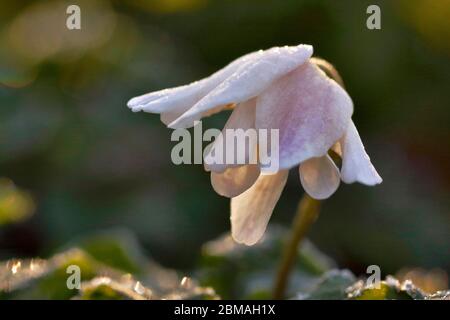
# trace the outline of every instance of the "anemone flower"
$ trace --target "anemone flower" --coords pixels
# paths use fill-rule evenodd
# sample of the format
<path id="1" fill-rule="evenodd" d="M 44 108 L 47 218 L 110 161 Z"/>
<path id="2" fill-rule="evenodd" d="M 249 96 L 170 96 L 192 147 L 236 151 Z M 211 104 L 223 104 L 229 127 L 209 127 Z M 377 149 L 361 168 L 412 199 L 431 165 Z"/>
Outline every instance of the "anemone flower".
<path id="1" fill-rule="evenodd" d="M 162 122 L 172 128 L 188 128 L 196 121 L 225 109 L 234 109 L 223 129 L 279 129 L 279 171 L 273 174 L 266 174 L 260 165 L 250 164 L 241 165 L 223 164 L 206 166 L 211 172 L 211 183 L 218 194 L 231 198 L 231 222 L 232 236 L 237 242 L 252 245 L 262 237 L 274 208 L 286 183 L 289 169 L 298 165 L 301 184 L 307 193 L 314 199 L 326 199 L 336 191 L 341 180 L 346 183 L 359 182 L 369 186 L 379 184 L 382 180 L 370 161 L 352 119 L 353 103 L 346 91 L 335 81 L 327 76 L 314 62 L 312 45 L 298 45 L 272 48 L 251 53 L 235 60 L 211 76 L 184 86 L 153 92 L 131 99 L 127 104 L 134 112 L 141 111 L 160 114 Z M 335 151 L 343 159 L 340 170 L 328 154 L 329 150 Z"/>

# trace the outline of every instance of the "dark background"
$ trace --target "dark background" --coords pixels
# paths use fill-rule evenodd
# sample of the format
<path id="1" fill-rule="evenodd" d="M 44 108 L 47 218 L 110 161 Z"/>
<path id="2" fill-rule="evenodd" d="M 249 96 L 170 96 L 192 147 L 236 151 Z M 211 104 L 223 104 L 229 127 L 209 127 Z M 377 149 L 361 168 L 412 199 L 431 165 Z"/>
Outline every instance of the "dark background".
<path id="1" fill-rule="evenodd" d="M 310 237 L 320 249 L 357 273 L 363 272 L 369 264 L 378 264 L 386 275 L 407 267 L 450 270 L 450 108 L 450 1 L 379 1 L 223 0 L 155 0 L 151 1 L 2 1 L 0 5 L 0 259 L 34 256 L 47 257 L 69 241 L 86 233 L 120 227 L 131 230 L 154 258 L 166 266 L 187 269 L 197 261 L 201 244 L 229 230 L 229 200 L 218 196 L 210 186 L 209 176 L 200 165 L 172 165 L 170 132 L 155 115 L 131 112 L 125 105 L 129 98 L 150 91 L 183 84 L 208 75 L 244 53 L 280 45 L 313 44 L 316 55 L 331 61 L 337 67 L 355 104 L 354 120 L 374 164 L 385 181 L 380 186 L 342 185 L 334 196 L 326 202 Z M 302 192 L 296 171 L 292 175 L 270 222 L 288 226 Z M 70 31 L 65 28 L 66 8 L 70 3 L 81 6 L 82 31 Z M 366 9 L 369 4 L 379 4 L 382 15 L 382 30 L 368 30 Z M 204 121 L 207 126 L 221 128 L 228 116 L 222 113 Z"/>

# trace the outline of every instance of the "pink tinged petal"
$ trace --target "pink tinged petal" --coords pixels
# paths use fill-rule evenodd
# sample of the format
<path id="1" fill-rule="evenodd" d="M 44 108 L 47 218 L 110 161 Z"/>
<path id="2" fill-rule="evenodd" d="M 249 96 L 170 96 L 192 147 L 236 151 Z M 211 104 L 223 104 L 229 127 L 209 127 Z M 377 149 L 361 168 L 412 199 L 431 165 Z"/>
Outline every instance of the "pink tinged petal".
<path id="1" fill-rule="evenodd" d="M 255 164 L 257 161 L 257 143 L 256 139 L 248 139 L 244 136 L 240 136 L 240 139 L 246 139 L 245 149 L 237 149 L 238 140 L 229 135 L 227 140 L 227 130 L 243 129 L 238 131 L 232 131 L 236 134 L 245 133 L 249 129 L 254 129 L 255 125 L 255 115 L 256 103 L 255 98 L 247 101 L 243 102 L 236 106 L 227 121 L 221 133 L 212 144 L 209 152 L 205 156 L 205 169 L 209 171 L 222 172 L 227 168 L 234 167 L 244 164 Z M 237 152 L 244 152 L 245 163 L 226 163 L 227 155 L 228 155 L 237 161 L 238 158 Z M 215 160 L 221 160 L 214 163 L 210 162 L 216 158 L 221 158 Z M 218 153 L 222 155 L 221 157 L 217 157 Z"/>
<path id="2" fill-rule="evenodd" d="M 233 238 L 238 242 L 248 245 L 254 245 L 263 235 L 276 204 L 286 183 L 288 175 L 288 171 L 284 170 L 272 175 L 261 175 L 252 187 L 242 194 L 237 197 L 231 199 L 231 229 Z"/>
<path id="3" fill-rule="evenodd" d="M 307 45 L 301 45 L 293 47 L 277 47 L 264 51 L 260 51 L 253 55 L 244 63 L 239 66 L 236 71 L 213 90 L 204 97 L 181 117 L 168 126 L 172 128 L 178 128 L 191 126 L 195 120 L 199 120 L 204 112 L 208 110 L 232 103 L 239 103 L 250 99 L 258 95 L 270 85 L 274 81 L 305 63 L 311 56 L 313 51 L 311 46 Z"/>
<path id="4" fill-rule="evenodd" d="M 300 164 L 299 169 L 301 183 L 306 192 L 313 198 L 320 200 L 329 198 L 337 189 L 340 183 L 340 175 L 339 170 L 330 157 L 327 154 L 326 156 L 315 158 L 311 158 Z"/>
<path id="5" fill-rule="evenodd" d="M 170 124 L 171 122 L 175 120 L 184 113 L 183 111 L 179 112 L 175 111 L 170 111 L 172 112 L 162 112 L 160 115 L 160 120 L 166 125 Z"/>
<path id="6" fill-rule="evenodd" d="M 211 183 L 215 191 L 220 195 L 231 198 L 235 197 L 241 194 L 252 186 L 258 178 L 260 173 L 259 166 L 257 165 L 245 165 L 235 168 L 229 168 L 222 173 L 218 173 L 214 172 L 211 173 Z"/>
<path id="7" fill-rule="evenodd" d="M 129 101 L 127 105 L 134 112 L 142 111 L 155 113 L 186 110 L 191 107 L 205 95 L 209 91 L 207 79 L 202 80 L 186 85 L 154 92 L 141 96 L 133 98 Z"/>
<path id="8" fill-rule="evenodd" d="M 254 57 L 258 55 L 258 51 L 243 56 L 235 60 L 222 69 L 208 77 L 190 84 L 172 88 L 157 91 L 149 93 L 130 99 L 126 105 L 135 112 L 142 111 L 154 113 L 172 113 L 164 117 L 164 121 L 173 117 L 176 113 L 178 116 L 170 121 L 171 122 L 188 110 L 202 98 L 235 72 L 240 65 L 247 62 Z"/>
<path id="9" fill-rule="evenodd" d="M 168 126 L 170 123 L 174 121 L 182 115 L 183 115 L 186 110 L 184 109 L 180 109 L 182 110 L 176 110 L 165 112 L 161 112 L 160 114 L 160 118 L 163 123 Z M 226 108 L 230 108 L 234 106 L 228 105 L 224 106 L 220 106 L 214 109 L 209 110 L 203 114 L 202 113 L 202 117 L 207 117 L 221 111 Z"/>
<path id="10" fill-rule="evenodd" d="M 346 91 L 333 80 L 329 78 L 316 66 L 309 62 L 280 79 L 271 86 L 257 98 L 256 129 L 279 129 L 279 146 L 280 168 L 290 168 L 312 157 L 324 156 L 337 140 L 342 137 L 350 121 L 353 110 L 353 103 Z"/>
<path id="11" fill-rule="evenodd" d="M 348 183 L 359 182 L 370 186 L 382 183 L 382 178 L 381 178 L 372 164 L 369 157 L 366 152 L 355 125 L 352 120 L 349 125 L 346 133 L 341 142 L 343 155 L 342 156 L 342 166 L 341 171 L 342 181 Z"/>

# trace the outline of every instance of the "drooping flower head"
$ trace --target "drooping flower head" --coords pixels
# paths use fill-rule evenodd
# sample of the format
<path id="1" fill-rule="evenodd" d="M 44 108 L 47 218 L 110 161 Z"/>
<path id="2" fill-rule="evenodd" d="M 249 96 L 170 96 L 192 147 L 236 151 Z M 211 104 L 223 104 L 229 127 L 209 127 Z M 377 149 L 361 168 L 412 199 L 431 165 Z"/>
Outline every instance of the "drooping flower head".
<path id="1" fill-rule="evenodd" d="M 211 173 L 211 181 L 215 190 L 220 194 L 231 198 L 231 217 L 232 235 L 236 241 L 250 245 L 256 243 L 262 236 L 275 206 L 286 183 L 289 169 L 298 165 L 301 183 L 307 193 L 315 199 L 326 199 L 336 191 L 341 180 L 346 183 L 359 182 L 368 185 L 380 184 L 382 180 L 371 163 L 352 120 L 353 103 L 346 91 L 337 83 L 326 75 L 311 59 L 313 48 L 308 45 L 277 47 L 248 54 L 234 61 L 209 77 L 184 86 L 153 92 L 131 99 L 127 104 L 134 112 L 141 111 L 160 114 L 162 122 L 172 128 L 187 128 L 202 118 L 232 107 L 233 111 L 223 129 L 279 129 L 279 171 L 268 175 L 259 164 L 210 164 L 206 166 Z M 343 158 L 340 171 L 328 154 L 330 148 Z M 221 138 L 213 142 L 211 150 L 219 143 Z"/>

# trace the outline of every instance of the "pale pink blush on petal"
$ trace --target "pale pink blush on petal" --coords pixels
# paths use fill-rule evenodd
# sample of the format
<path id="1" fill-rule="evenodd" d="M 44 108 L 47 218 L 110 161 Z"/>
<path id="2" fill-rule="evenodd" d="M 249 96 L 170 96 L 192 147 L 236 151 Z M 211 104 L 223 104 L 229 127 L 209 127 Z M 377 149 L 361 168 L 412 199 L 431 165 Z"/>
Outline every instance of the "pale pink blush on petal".
<path id="1" fill-rule="evenodd" d="M 366 152 L 355 125 L 352 120 L 349 125 L 346 133 L 341 142 L 342 150 L 342 163 L 341 174 L 343 182 L 348 183 L 359 182 L 370 186 L 382 183 L 382 178 L 381 178 L 372 164 L 369 157 Z"/>
<path id="2" fill-rule="evenodd" d="M 337 140 L 342 137 L 350 121 L 353 110 L 353 104 L 351 99 L 343 88 L 333 80 L 329 78 L 316 66 L 309 61 L 273 84 L 257 98 L 256 129 L 279 129 L 279 146 L 280 168 L 290 168 L 312 157 L 324 156 Z"/>
<path id="3" fill-rule="evenodd" d="M 252 186 L 258 178 L 260 173 L 259 166 L 257 165 L 245 165 L 235 168 L 229 168 L 222 173 L 211 172 L 211 183 L 215 191 L 220 195 L 231 198 L 235 197 L 241 194 Z"/>
<path id="4" fill-rule="evenodd" d="M 269 220 L 282 192 L 287 180 L 288 174 L 288 170 L 284 170 L 272 175 L 260 175 L 252 187 L 237 197 L 231 199 L 231 225 L 232 235 L 235 241 L 248 245 L 253 245 L 263 236 Z"/>
<path id="5" fill-rule="evenodd" d="M 231 129 L 241 129 L 245 131 L 249 129 L 254 129 L 255 125 L 255 115 L 256 103 L 255 99 L 251 99 L 236 106 L 227 121 L 222 131 L 222 134 L 216 138 L 216 139 L 212 144 L 209 152 L 203 157 L 206 159 L 211 156 L 212 153 L 217 153 L 219 150 L 223 155 L 222 163 L 208 163 L 205 159 L 205 168 L 207 171 L 222 172 L 227 168 L 241 165 L 243 164 L 231 163 L 225 163 L 227 152 L 233 153 L 234 160 L 238 158 L 236 154 L 237 150 L 235 144 L 233 148 L 233 144 L 237 141 L 229 141 L 226 137 L 226 130 Z M 257 140 L 250 140 L 248 146 L 246 143 L 245 156 L 246 164 L 250 164 L 250 159 L 251 157 L 250 152 L 255 152 L 256 157 L 257 145 Z"/>
<path id="6" fill-rule="evenodd" d="M 313 52 L 312 47 L 308 45 L 301 45 L 294 47 L 278 47 L 259 52 L 246 62 L 241 64 L 233 74 L 221 83 L 178 119 L 170 124 L 169 127 L 174 128 L 182 128 L 192 126 L 195 120 L 199 120 L 204 112 L 215 107 L 232 103 L 239 103 L 250 99 L 257 96 L 275 80 L 288 73 L 304 63 L 310 58 Z"/>
<path id="7" fill-rule="evenodd" d="M 169 89 L 166 89 L 152 93 L 145 99 L 139 97 L 131 99 L 128 103 L 129 108 L 134 112 L 143 111 L 151 113 L 157 113 L 175 111 L 185 111 L 191 107 L 196 103 L 211 90 L 211 86 L 214 84 L 207 80 L 201 80 L 188 85 Z M 134 104 L 132 99 L 138 99 L 137 101 L 143 100 L 144 102 Z"/>
<path id="8" fill-rule="evenodd" d="M 257 56 L 258 56 L 258 52 L 254 52 L 243 56 L 233 61 L 223 68 L 210 76 L 201 80 L 193 82 L 189 84 L 167 89 L 165 89 L 149 93 L 130 99 L 126 105 L 135 112 L 140 111 L 144 111 L 153 113 L 157 113 L 175 111 L 184 113 L 188 109 L 190 108 L 209 92 L 234 73 L 240 65 L 247 62 Z"/>
<path id="9" fill-rule="evenodd" d="M 319 200 L 327 199 L 338 189 L 340 182 L 340 175 L 339 170 L 331 158 L 327 154 L 326 156 L 315 158 L 311 158 L 300 164 L 299 171 L 301 183 L 306 192 L 313 198 Z"/>
<path id="10" fill-rule="evenodd" d="M 173 121 L 177 119 L 180 115 L 184 113 L 183 111 L 179 112 L 175 111 L 171 111 L 169 112 L 162 112 L 160 115 L 160 120 L 166 125 L 170 124 Z"/>
<path id="11" fill-rule="evenodd" d="M 176 110 L 164 112 L 161 112 L 160 115 L 161 122 L 168 126 L 170 123 L 174 121 L 182 115 L 186 110 L 182 109 L 184 110 Z M 209 110 L 202 115 L 202 117 L 207 117 L 214 114 L 219 112 L 226 108 L 230 107 L 228 106 L 220 106 L 216 108 Z"/>

